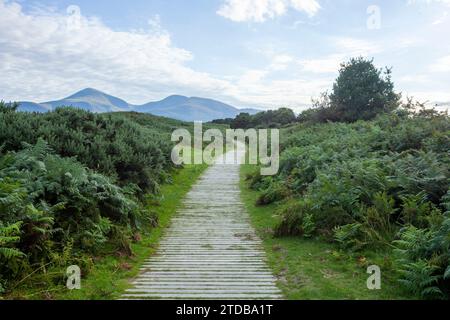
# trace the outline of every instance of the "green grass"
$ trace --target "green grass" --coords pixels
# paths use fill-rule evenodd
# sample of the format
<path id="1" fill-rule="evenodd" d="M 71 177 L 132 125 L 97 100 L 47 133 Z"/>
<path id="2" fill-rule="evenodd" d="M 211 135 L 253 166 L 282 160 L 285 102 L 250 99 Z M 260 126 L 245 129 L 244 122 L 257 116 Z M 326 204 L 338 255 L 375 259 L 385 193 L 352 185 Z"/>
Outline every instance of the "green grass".
<path id="1" fill-rule="evenodd" d="M 140 240 L 132 244 L 133 255 L 130 257 L 105 248 L 101 254 L 93 258 L 93 265 L 90 269 L 88 274 L 82 277 L 81 290 L 69 290 L 61 284 L 61 278 L 64 277 L 65 270 L 55 268 L 44 273 L 39 272 L 27 279 L 11 293 L 7 295 L 5 299 L 44 299 L 67 300 L 106 300 L 119 298 L 122 293 L 130 286 L 130 279 L 138 275 L 140 267 L 146 259 L 156 251 L 160 238 L 174 214 L 181 205 L 181 201 L 207 167 L 206 165 L 187 165 L 182 169 L 177 171 L 173 178 L 173 182 L 162 186 L 161 193 L 161 199 L 157 201 L 149 201 L 147 206 L 149 210 L 156 212 L 159 220 L 158 226 L 142 234 Z M 59 284 L 52 284 L 52 282 L 59 282 Z"/>
<path id="2" fill-rule="evenodd" d="M 277 284 L 287 299 L 296 300 L 307 299 L 312 300 L 325 299 L 329 300 L 358 299 L 405 299 L 404 293 L 400 291 L 397 281 L 397 275 L 394 271 L 393 258 L 390 252 L 382 253 L 367 252 L 358 256 L 339 251 L 337 247 L 332 244 L 313 239 L 309 240 L 298 237 L 289 237 L 277 238 L 273 237 L 272 231 L 278 220 L 277 213 L 277 204 L 266 206 L 255 206 L 259 192 L 250 189 L 245 179 L 247 174 L 254 171 L 256 167 L 249 165 L 241 165 L 241 197 L 251 217 L 252 223 L 263 242 L 269 265 L 278 279 Z M 369 276 L 366 272 L 368 266 L 374 264 L 380 266 L 382 274 L 382 290 L 367 290 L 366 281 Z"/>

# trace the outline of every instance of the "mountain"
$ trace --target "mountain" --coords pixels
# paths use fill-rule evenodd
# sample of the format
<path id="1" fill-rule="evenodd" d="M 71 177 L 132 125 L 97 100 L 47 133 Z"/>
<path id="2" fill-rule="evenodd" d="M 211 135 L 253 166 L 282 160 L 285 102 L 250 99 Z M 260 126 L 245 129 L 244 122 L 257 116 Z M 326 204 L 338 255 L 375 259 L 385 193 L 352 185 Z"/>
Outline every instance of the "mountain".
<path id="1" fill-rule="evenodd" d="M 157 115 L 187 121 L 211 121 L 216 119 L 233 118 L 243 111 L 232 106 L 215 100 L 196 97 L 189 97 L 174 95 L 166 98 L 160 101 L 149 103 L 135 108 L 135 111 Z M 248 109 L 246 112 L 256 113 L 258 110 Z"/>
<path id="2" fill-rule="evenodd" d="M 87 88 L 61 100 L 39 103 L 21 102 L 20 105 L 19 110 L 33 112 L 44 112 L 55 109 L 56 107 L 63 106 L 70 106 L 98 113 L 120 111 L 128 111 L 132 108 L 128 103 L 120 99 L 91 88 Z"/>
<path id="3" fill-rule="evenodd" d="M 91 88 L 87 88 L 61 100 L 40 103 L 28 102 L 20 102 L 19 110 L 29 112 L 46 112 L 54 109 L 60 106 L 70 106 L 98 113 L 122 111 L 133 111 L 171 118 L 186 121 L 210 121 L 215 119 L 232 118 L 242 112 L 247 112 L 251 114 L 259 112 L 259 110 L 253 109 L 239 109 L 227 104 L 215 100 L 196 97 L 188 97 L 177 95 L 170 96 L 160 101 L 152 102 L 142 105 L 132 105 L 121 99 Z"/>
<path id="4" fill-rule="evenodd" d="M 47 105 L 31 102 L 25 101 L 24 102 L 20 102 L 19 110 L 21 111 L 28 112 L 46 112 L 51 110 L 51 107 Z"/>

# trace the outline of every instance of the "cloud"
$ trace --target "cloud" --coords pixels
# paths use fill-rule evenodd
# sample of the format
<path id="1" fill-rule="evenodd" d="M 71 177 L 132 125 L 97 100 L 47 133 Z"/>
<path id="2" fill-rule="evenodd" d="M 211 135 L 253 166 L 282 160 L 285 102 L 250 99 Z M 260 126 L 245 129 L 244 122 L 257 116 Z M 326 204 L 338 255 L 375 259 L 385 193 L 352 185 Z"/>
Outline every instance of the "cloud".
<path id="1" fill-rule="evenodd" d="M 414 84 L 420 84 L 425 85 L 432 84 L 432 80 L 431 79 L 428 75 L 424 74 L 416 74 L 412 75 L 406 75 L 399 78 L 398 77 L 399 82 L 403 83 Z"/>
<path id="2" fill-rule="evenodd" d="M 450 0 L 408 0 L 408 5 L 421 4 L 431 4 L 435 3 L 439 4 L 450 5 Z"/>
<path id="3" fill-rule="evenodd" d="M 234 79 L 230 79 L 233 85 L 228 88 L 227 94 L 245 103 L 246 102 L 255 106 L 271 108 L 283 106 L 289 107 L 297 111 L 301 111 L 311 106 L 311 98 L 317 96 L 322 92 L 328 89 L 332 85 L 333 76 L 328 75 L 311 77 L 306 75 L 304 71 L 311 71 L 299 68 L 300 60 L 290 55 L 282 53 L 266 53 L 267 57 L 269 61 L 265 67 L 260 69 L 248 69 L 241 75 Z"/>
<path id="4" fill-rule="evenodd" d="M 301 67 L 303 71 L 314 73 L 337 73 L 340 67 L 340 64 L 346 60 L 346 55 L 340 54 L 334 54 L 327 57 L 315 59 L 306 59 L 298 60 L 297 62 Z"/>
<path id="5" fill-rule="evenodd" d="M 297 111 L 303 110 L 311 105 L 311 98 L 317 96 L 330 86 L 330 79 L 326 78 L 322 79 L 309 79 L 295 78 L 278 80 L 269 78 L 269 73 L 265 70 L 249 70 L 242 75 L 237 81 L 237 85 L 230 88 L 230 94 L 242 101 L 247 101 L 256 106 L 271 108 L 284 106 L 292 108 Z"/>
<path id="6" fill-rule="evenodd" d="M 282 16 L 291 8 L 300 12 L 304 12 L 309 16 L 313 16 L 318 12 L 321 7 L 317 0 L 225 0 L 225 1 L 216 13 L 235 22 L 263 22 L 268 19 L 272 19 L 278 16 Z"/>
<path id="7" fill-rule="evenodd" d="M 0 85 L 4 97 L 39 100 L 58 97 L 62 93 L 70 93 L 83 87 L 93 87 L 127 97 L 146 99 L 156 94 L 150 90 L 160 91 L 177 90 L 181 92 L 194 88 L 200 92 L 223 91 L 229 84 L 206 73 L 195 71 L 185 65 L 194 58 L 191 52 L 172 45 L 171 35 L 160 26 L 160 20 L 157 15 L 149 21 L 149 30 L 128 31 L 114 31 L 105 25 L 97 18 L 83 16 L 77 7 L 71 6 L 68 11 L 63 13 L 50 9 L 46 10 L 41 8 L 37 11 L 25 13 L 18 3 L 0 0 L 0 70 L 2 74 Z"/>
<path id="8" fill-rule="evenodd" d="M 244 69 L 240 74 L 217 76 L 189 68 L 188 63 L 194 59 L 194 55 L 185 49 L 177 47 L 172 43 L 170 34 L 161 26 L 161 18 L 156 14 L 147 21 L 149 26 L 147 30 L 124 31 L 114 30 L 102 23 L 99 18 L 84 16 L 77 7 L 70 7 L 68 11 L 61 12 L 55 9 L 40 7 L 36 10 L 26 12 L 17 2 L 0 0 L 0 86 L 3 99 L 20 100 L 28 100 L 40 102 L 61 98 L 85 87 L 93 87 L 126 99 L 131 103 L 143 103 L 175 93 L 180 94 L 205 96 L 215 98 L 244 107 L 249 106 L 273 108 L 282 105 L 295 107 L 307 105 L 313 96 L 321 92 L 330 81 L 299 79 L 294 73 L 283 80 L 274 80 L 273 73 L 282 72 L 295 63 L 295 59 L 287 54 L 272 54 L 266 67 L 250 70 Z"/>
<path id="9" fill-rule="evenodd" d="M 431 65 L 430 70 L 433 72 L 450 72 L 450 55 L 448 55 L 440 58 L 433 64 Z"/>
<path id="10" fill-rule="evenodd" d="M 281 55 L 276 55 L 272 58 L 272 62 L 269 68 L 274 71 L 282 71 L 287 69 L 289 65 L 294 59 L 294 58 L 288 55 L 283 54 Z"/>
<path id="11" fill-rule="evenodd" d="M 376 43 L 369 41 L 356 38 L 346 37 L 339 37 L 334 39 L 334 45 L 336 46 L 336 50 L 343 53 L 348 56 L 363 56 L 367 57 L 381 52 L 383 51 L 382 46 Z"/>
<path id="12" fill-rule="evenodd" d="M 333 44 L 334 53 L 322 57 L 306 59 L 299 59 L 295 61 L 300 67 L 302 71 L 318 74 L 336 74 L 339 70 L 342 63 L 347 61 L 352 57 L 362 56 L 369 58 L 383 51 L 382 46 L 377 43 L 356 38 L 346 37 L 339 37 L 335 38 L 331 38 L 329 42 Z"/>
<path id="13" fill-rule="evenodd" d="M 429 107 L 433 107 L 438 106 L 438 109 L 443 111 L 448 110 L 450 111 L 450 93 L 446 91 L 420 91 L 412 90 L 403 92 L 403 100 L 406 100 L 407 97 L 411 97 L 415 100 L 425 104 Z"/>

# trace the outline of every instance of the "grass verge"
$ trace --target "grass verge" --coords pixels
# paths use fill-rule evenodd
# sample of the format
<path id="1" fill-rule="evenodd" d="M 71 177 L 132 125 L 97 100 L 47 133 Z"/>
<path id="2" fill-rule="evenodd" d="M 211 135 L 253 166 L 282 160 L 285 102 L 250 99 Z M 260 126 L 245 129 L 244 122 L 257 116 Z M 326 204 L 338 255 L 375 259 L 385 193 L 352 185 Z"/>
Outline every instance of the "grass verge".
<path id="1" fill-rule="evenodd" d="M 365 252 L 358 255 L 351 255 L 339 250 L 335 245 L 314 239 L 309 240 L 296 237 L 274 238 L 272 231 L 279 219 L 276 215 L 277 205 L 259 206 L 254 205 L 260 193 L 249 188 L 245 178 L 247 174 L 254 171 L 256 167 L 249 165 L 242 165 L 240 186 L 242 199 L 250 215 L 252 223 L 263 242 L 269 264 L 278 280 L 277 283 L 286 298 L 292 300 L 310 300 L 379 299 L 383 300 L 394 299 L 405 299 L 404 293 L 399 289 L 396 272 L 394 272 L 393 259 L 389 252 Z M 369 290 L 366 284 L 369 276 L 366 272 L 368 266 L 374 264 L 381 267 L 382 290 Z"/>
<path id="2" fill-rule="evenodd" d="M 60 279 L 65 275 L 65 270 L 55 268 L 38 274 L 32 275 L 5 298 L 10 299 L 43 299 L 66 300 L 106 300 L 117 299 L 130 285 L 129 280 L 138 275 L 140 267 L 146 259 L 156 251 L 161 235 L 170 222 L 171 218 L 180 206 L 182 200 L 195 182 L 208 166 L 206 165 L 187 165 L 182 169 L 178 170 L 173 177 L 173 182 L 162 186 L 161 191 L 162 198 L 158 202 L 149 201 L 146 208 L 158 214 L 158 226 L 142 234 L 141 239 L 132 244 L 133 256 L 125 256 L 115 251 L 109 250 L 107 247 L 93 259 L 93 265 L 86 276 L 82 277 L 81 290 L 69 290 L 61 284 Z M 57 284 L 51 284 L 58 278 Z"/>

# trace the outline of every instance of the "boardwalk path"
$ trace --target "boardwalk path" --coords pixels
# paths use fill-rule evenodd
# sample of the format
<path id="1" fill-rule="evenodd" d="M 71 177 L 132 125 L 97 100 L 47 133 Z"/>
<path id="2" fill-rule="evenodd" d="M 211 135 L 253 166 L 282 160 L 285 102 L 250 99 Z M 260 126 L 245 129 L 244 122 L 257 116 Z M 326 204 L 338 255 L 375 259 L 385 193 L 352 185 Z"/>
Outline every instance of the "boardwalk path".
<path id="1" fill-rule="evenodd" d="M 275 285 L 275 279 L 266 265 L 261 244 L 249 222 L 249 217 L 240 199 L 239 182 L 239 165 L 216 164 L 208 168 L 183 201 L 183 208 L 177 213 L 162 239 L 157 254 L 149 258 L 142 267 L 141 274 L 133 281 L 133 288 L 129 289 L 123 297 L 125 299 L 242 299 L 246 300 L 261 299 L 281 299 L 281 294 Z"/>

